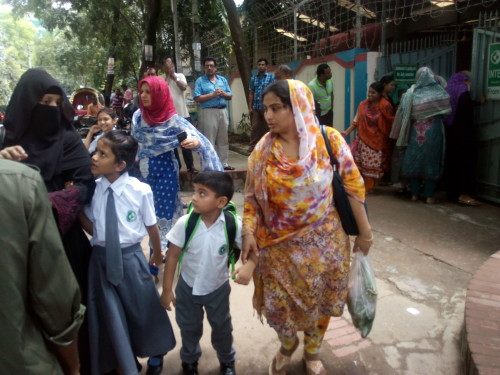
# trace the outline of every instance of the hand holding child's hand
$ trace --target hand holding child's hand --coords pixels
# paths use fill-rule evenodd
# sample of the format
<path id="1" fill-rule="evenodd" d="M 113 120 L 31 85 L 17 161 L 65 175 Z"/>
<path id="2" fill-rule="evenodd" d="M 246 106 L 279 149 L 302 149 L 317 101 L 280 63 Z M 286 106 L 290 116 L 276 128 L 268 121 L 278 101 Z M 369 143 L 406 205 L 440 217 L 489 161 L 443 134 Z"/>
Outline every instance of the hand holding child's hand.
<path id="1" fill-rule="evenodd" d="M 162 264 L 163 260 L 162 254 L 161 252 L 155 253 L 157 252 L 153 252 L 152 256 L 150 258 L 149 264 L 158 267 Z"/>
<path id="2" fill-rule="evenodd" d="M 259 252 L 259 250 L 254 235 L 250 233 L 248 233 L 243 236 L 243 246 L 241 257 L 243 263 L 246 264 L 250 252 L 253 252 L 258 258 Z"/>
<path id="3" fill-rule="evenodd" d="M 161 295 L 160 300 L 161 304 L 166 310 L 171 311 L 172 311 L 171 304 L 171 302 L 174 307 L 176 306 L 176 300 L 174 294 L 170 289 L 170 291 L 166 291 L 164 290 Z"/>

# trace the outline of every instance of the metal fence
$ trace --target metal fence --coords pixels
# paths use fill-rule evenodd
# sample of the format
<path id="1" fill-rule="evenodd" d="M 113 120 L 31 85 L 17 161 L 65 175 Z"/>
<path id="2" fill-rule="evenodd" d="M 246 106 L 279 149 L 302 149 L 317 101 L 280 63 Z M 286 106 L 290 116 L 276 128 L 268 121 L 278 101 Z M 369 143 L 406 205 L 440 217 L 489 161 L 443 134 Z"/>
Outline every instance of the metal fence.
<path id="1" fill-rule="evenodd" d="M 355 48 L 365 48 L 378 51 L 381 40 L 385 40 L 385 26 L 396 26 L 406 21 L 415 22 L 442 17 L 454 13 L 459 15 L 475 7 L 487 9 L 497 3 L 497 0 L 337 0 L 245 0 L 240 9 L 242 26 L 252 67 L 259 57 L 266 57 L 273 65 L 330 54 L 340 50 Z M 230 60 L 231 52 L 230 36 L 227 27 L 222 26 L 202 36 L 202 45 L 221 62 L 219 66 L 222 71 L 229 73 L 237 71 L 235 60 Z"/>

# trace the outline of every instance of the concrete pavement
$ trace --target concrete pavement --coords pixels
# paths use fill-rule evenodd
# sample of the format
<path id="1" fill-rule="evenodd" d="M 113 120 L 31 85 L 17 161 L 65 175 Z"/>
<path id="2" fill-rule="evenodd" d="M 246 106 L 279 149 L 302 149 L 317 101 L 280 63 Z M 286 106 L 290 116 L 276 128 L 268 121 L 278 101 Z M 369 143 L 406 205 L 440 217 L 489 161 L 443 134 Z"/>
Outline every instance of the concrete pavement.
<path id="1" fill-rule="evenodd" d="M 394 187 L 381 187 L 368 197 L 369 214 L 375 237 L 370 256 L 376 275 L 379 294 L 376 317 L 372 331 L 366 339 L 362 339 L 351 324 L 347 308 L 344 315 L 331 321 L 321 353 L 328 374 L 351 375 L 363 374 L 378 375 L 423 375 L 432 374 L 455 375 L 461 373 L 461 332 L 463 323 L 465 292 L 469 280 L 476 269 L 492 254 L 500 249 L 500 208 L 486 203 L 479 207 L 464 207 L 444 201 L 435 205 L 428 205 L 421 202 L 411 202 L 408 197 L 398 195 Z M 231 301 L 235 346 L 238 354 L 237 369 L 239 375 L 267 374 L 268 366 L 279 345 L 273 330 L 259 320 L 251 305 L 253 286 L 242 286 L 232 283 Z M 201 344 L 203 355 L 199 364 L 200 374 L 218 375 L 218 361 L 210 342 L 210 327 L 205 320 L 205 329 Z M 175 312 L 169 312 L 178 343 L 175 349 L 166 356 L 163 374 L 182 374 L 179 355 L 180 337 L 175 321 Z M 301 360 L 302 344 L 293 356 L 289 375 L 306 374 Z M 230 151 L 230 164 L 239 169 L 246 169 L 246 156 Z M 242 213 L 243 196 L 240 190 L 233 199 Z M 183 200 L 189 200 L 190 192 L 182 192 Z"/>

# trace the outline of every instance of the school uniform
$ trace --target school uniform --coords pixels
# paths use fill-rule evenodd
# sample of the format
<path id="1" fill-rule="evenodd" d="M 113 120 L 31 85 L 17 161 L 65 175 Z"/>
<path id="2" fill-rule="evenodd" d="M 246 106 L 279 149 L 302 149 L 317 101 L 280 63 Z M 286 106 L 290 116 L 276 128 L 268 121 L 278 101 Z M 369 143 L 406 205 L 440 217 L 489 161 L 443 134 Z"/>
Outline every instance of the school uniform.
<path id="1" fill-rule="evenodd" d="M 181 332 L 182 346 L 180 353 L 182 362 L 189 363 L 197 362 L 201 355 L 201 349 L 199 344 L 203 331 L 203 307 L 207 313 L 207 317 L 212 329 L 211 337 L 213 346 L 221 363 L 229 363 L 235 360 L 235 351 L 233 347 L 232 326 L 229 305 L 230 285 L 227 252 L 228 248 L 225 233 L 225 218 L 222 211 L 217 220 L 208 229 L 201 219 L 182 258 L 180 277 L 175 290 L 176 298 L 176 320 Z M 176 223 L 167 236 L 169 242 L 182 248 L 185 242 L 185 225 L 189 215 L 184 215 Z M 238 215 L 235 243 L 241 249 L 241 219 Z"/>
<path id="2" fill-rule="evenodd" d="M 112 184 L 104 177 L 97 180 L 95 193 L 91 204 L 85 207 L 85 213 L 93 223 L 93 237 L 91 241 L 94 248 L 91 258 L 89 270 L 89 287 L 88 308 L 92 374 L 103 374 L 119 366 L 123 375 L 138 374 L 135 357 L 147 357 L 163 355 L 175 347 L 175 339 L 169 319 L 159 300 L 159 296 L 149 272 L 149 266 L 139 244 L 147 233 L 145 226 L 150 226 L 156 223 L 156 219 L 151 188 L 125 172 Z M 106 209 L 109 187 L 112 189 L 117 213 L 119 238 L 122 250 L 123 270 L 123 278 L 117 286 L 108 281 L 106 271 L 106 244 L 105 237 Z"/>
<path id="3" fill-rule="evenodd" d="M 90 154 L 94 153 L 96 150 L 98 141 L 104 136 L 105 132 L 100 132 L 102 133 L 98 134 L 90 144 L 88 150 Z M 116 126 L 115 128 L 114 126 L 112 130 L 116 130 Z"/>
<path id="4" fill-rule="evenodd" d="M 88 151 L 89 151 L 89 154 L 95 153 L 93 152 L 96 151 L 98 141 L 101 139 L 104 134 L 105 133 L 100 133 L 102 134 L 97 135 L 91 143 L 90 143 Z"/>

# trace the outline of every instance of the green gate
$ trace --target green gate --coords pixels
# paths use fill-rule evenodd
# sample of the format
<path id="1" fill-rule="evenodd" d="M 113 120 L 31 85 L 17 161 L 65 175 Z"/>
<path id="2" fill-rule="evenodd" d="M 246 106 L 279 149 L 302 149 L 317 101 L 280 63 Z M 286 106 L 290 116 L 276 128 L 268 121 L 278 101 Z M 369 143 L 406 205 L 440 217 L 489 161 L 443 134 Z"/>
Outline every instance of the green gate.
<path id="1" fill-rule="evenodd" d="M 478 195 L 484 199 L 500 203 L 500 99 L 496 98 L 487 98 L 487 102 L 478 107 L 475 114 L 475 121 L 478 143 L 478 160 L 477 189 Z M 479 28 L 474 30 L 473 48 L 471 69 L 472 73 L 472 96 L 476 98 L 481 94 L 487 94 L 488 90 L 488 69 L 491 58 L 489 54 L 490 45 L 496 43 L 500 43 L 500 31 L 496 25 L 496 15 L 490 14 L 485 14 Z"/>

